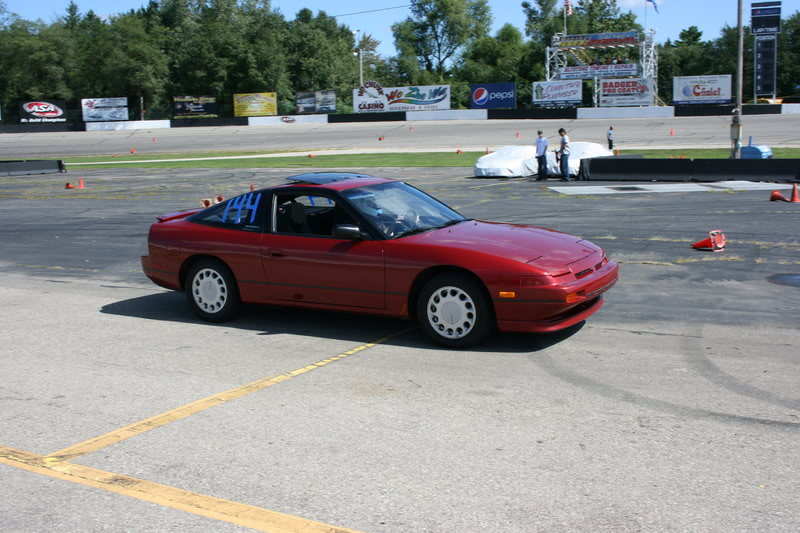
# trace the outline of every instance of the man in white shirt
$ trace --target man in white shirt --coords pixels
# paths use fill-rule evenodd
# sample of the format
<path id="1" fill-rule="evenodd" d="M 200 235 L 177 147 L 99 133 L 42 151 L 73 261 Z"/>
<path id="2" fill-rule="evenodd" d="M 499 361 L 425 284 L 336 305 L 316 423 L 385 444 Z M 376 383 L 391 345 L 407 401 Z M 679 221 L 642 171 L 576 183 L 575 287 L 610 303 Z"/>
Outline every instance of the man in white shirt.
<path id="1" fill-rule="evenodd" d="M 571 181 L 570 177 L 569 162 L 570 149 L 569 144 L 569 139 L 564 128 L 560 128 L 558 132 L 561 137 L 560 142 L 560 146 L 558 153 L 560 156 L 560 165 L 562 177 L 560 181 Z"/>
<path id="2" fill-rule="evenodd" d="M 538 136 L 536 140 L 536 157 L 538 165 L 538 174 L 537 181 L 546 180 L 548 175 L 547 164 L 547 151 L 549 144 L 547 138 L 543 136 L 542 130 L 537 131 Z"/>

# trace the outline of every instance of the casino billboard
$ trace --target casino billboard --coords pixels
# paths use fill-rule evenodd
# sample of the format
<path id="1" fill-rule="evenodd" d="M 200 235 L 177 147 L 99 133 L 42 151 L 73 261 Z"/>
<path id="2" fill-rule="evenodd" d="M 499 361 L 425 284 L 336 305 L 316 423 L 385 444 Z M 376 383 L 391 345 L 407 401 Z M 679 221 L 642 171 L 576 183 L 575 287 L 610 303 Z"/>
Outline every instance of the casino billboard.
<path id="1" fill-rule="evenodd" d="M 510 83 L 502 83 L 474 84 L 470 86 L 470 109 L 516 109 L 516 84 L 512 82 Z"/>
<path id="2" fill-rule="evenodd" d="M 693 76 L 673 77 L 673 104 L 681 105 L 684 104 L 719 104 L 732 102 L 732 75 L 707 75 L 705 76 Z"/>
<path id="3" fill-rule="evenodd" d="M 356 113 L 399 111 L 413 111 L 450 110 L 450 85 L 395 87 L 384 88 L 376 81 L 366 81 L 362 87 L 353 90 L 353 108 Z"/>
<path id="4" fill-rule="evenodd" d="M 66 109 L 65 102 L 60 100 L 29 100 L 20 102 L 20 123 L 61 123 L 66 122 Z"/>

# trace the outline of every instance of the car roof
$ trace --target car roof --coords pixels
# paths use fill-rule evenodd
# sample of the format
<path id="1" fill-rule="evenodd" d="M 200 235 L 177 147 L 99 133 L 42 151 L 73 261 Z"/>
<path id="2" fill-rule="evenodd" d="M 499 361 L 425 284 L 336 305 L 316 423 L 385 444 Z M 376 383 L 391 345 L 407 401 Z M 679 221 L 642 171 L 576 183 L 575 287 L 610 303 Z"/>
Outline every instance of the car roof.
<path id="1" fill-rule="evenodd" d="M 319 172 L 296 175 L 286 178 L 291 183 L 279 187 L 287 187 L 294 186 L 322 188 L 339 191 L 369 185 L 392 182 L 397 181 L 386 178 L 381 178 L 362 174 L 337 172 Z"/>

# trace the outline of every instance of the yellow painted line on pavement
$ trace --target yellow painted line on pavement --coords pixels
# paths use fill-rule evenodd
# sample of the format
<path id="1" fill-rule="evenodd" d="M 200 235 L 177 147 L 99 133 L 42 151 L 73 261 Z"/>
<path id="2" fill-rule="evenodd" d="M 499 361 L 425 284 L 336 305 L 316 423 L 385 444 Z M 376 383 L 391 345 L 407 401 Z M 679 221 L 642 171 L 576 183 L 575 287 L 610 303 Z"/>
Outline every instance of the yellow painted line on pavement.
<path id="1" fill-rule="evenodd" d="M 275 376 L 261 379 L 190 403 L 99 436 L 84 441 L 50 454 L 46 457 L 59 460 L 68 460 L 95 451 L 131 438 L 151 430 L 182 419 L 215 406 L 220 405 L 249 394 L 272 386 L 345 358 L 383 343 L 393 337 L 410 331 L 407 329 L 341 353 L 337 355 L 289 372 Z"/>
<path id="2" fill-rule="evenodd" d="M 241 526 L 272 533 L 357 533 L 353 530 L 335 526 L 236 502 L 213 497 L 132 477 L 59 460 L 5 447 L 0 447 L 0 463 L 53 478 L 108 491 L 163 506 L 177 509 L 205 517 Z"/>

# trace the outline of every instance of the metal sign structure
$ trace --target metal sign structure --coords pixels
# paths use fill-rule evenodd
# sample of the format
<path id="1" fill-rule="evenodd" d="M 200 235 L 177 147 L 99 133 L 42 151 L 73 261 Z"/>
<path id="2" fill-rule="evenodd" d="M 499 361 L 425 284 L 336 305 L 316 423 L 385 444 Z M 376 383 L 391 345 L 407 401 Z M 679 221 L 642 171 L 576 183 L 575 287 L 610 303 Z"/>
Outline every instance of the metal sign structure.
<path id="1" fill-rule="evenodd" d="M 638 76 L 652 81 L 653 92 L 657 94 L 658 71 L 657 66 L 657 47 L 654 39 L 655 31 L 651 30 L 642 35 L 635 32 L 621 32 L 600 34 L 574 35 L 557 34 L 552 38 L 551 45 L 546 48 L 546 81 L 558 81 L 572 78 L 595 79 L 594 101 L 597 106 L 599 102 L 599 86 L 597 79 L 602 77 L 600 67 L 627 68 L 631 72 L 619 72 L 616 76 Z M 626 49 L 638 48 L 638 63 L 607 65 L 592 65 L 591 50 Z M 576 72 L 585 71 L 586 75 L 576 75 Z M 637 72 L 631 71 L 633 66 Z"/>
<path id="2" fill-rule="evenodd" d="M 751 5 L 751 33 L 755 38 L 754 69 L 754 98 L 757 99 L 761 96 L 769 96 L 774 100 L 777 92 L 776 74 L 777 68 L 777 35 L 781 30 L 781 1 L 769 1 L 767 2 L 756 2 Z"/>

